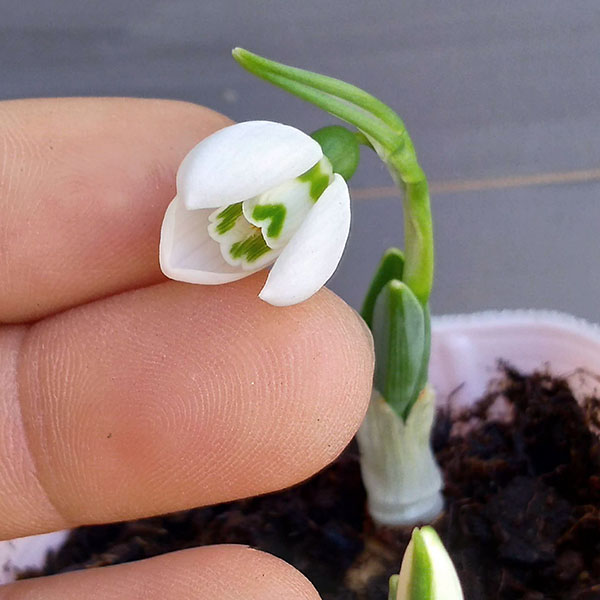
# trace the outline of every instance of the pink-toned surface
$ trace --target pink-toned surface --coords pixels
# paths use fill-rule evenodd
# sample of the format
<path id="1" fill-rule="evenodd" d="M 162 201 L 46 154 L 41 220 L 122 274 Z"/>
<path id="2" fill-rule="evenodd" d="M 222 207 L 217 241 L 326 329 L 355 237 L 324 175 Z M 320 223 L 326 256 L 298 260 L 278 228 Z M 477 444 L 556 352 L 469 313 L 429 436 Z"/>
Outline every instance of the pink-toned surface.
<path id="1" fill-rule="evenodd" d="M 187 550 L 168 554 L 137 562 L 70 573 L 56 577 L 26 580 L 0 590 L 0 600 L 73 600 L 90 599 L 115 600 L 227 600 L 242 598 L 246 600 L 279 600 L 284 597 L 296 600 L 318 600 L 319 596 L 312 584 L 298 571 L 279 559 L 265 553 L 241 546 L 222 545 Z"/>

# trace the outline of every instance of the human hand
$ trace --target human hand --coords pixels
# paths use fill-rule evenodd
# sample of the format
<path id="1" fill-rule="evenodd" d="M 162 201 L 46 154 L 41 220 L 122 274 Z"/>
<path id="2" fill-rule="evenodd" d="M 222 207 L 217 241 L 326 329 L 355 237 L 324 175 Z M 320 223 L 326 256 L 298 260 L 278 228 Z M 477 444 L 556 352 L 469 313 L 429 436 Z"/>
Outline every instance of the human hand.
<path id="1" fill-rule="evenodd" d="M 71 99 L 0 102 L 0 472 L 0 540 L 87 524 L 137 518 L 269 492 L 301 481 L 331 461 L 351 439 L 366 409 L 373 375 L 370 335 L 352 310 L 325 289 L 303 304 L 284 309 L 272 307 L 256 298 L 265 277 L 260 274 L 227 286 L 205 287 L 166 281 L 159 271 L 157 249 L 162 215 L 174 192 L 175 171 L 184 154 L 198 141 L 229 122 L 223 117 L 195 105 L 164 101 L 113 99 Z M 318 594 L 302 575 L 278 559 L 241 546 L 216 546 L 183 551 L 134 563 L 21 582 L 0 588 L 0 600 L 92 598 L 111 599 L 315 599 Z"/>

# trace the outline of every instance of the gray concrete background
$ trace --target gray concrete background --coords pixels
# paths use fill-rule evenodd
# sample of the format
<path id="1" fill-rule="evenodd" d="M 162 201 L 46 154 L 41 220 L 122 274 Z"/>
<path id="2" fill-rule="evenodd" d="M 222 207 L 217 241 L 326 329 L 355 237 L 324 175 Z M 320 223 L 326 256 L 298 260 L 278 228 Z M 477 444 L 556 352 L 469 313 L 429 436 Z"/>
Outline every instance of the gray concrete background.
<path id="1" fill-rule="evenodd" d="M 436 314 L 495 308 L 541 307 L 559 309 L 600 322 L 600 241 L 600 2 L 596 0 L 440 0 L 306 1 L 180 0 L 106 0 L 96 3 L 74 0 L 0 0 L 0 98 L 72 95 L 123 95 L 176 98 L 202 103 L 240 120 L 266 118 L 290 123 L 308 131 L 332 121 L 327 115 L 249 76 L 232 61 L 229 50 L 236 44 L 279 60 L 339 77 L 369 90 L 398 110 L 407 124 L 433 186 L 433 204 L 437 241 L 437 282 L 432 304 Z M 355 198 L 353 228 L 348 251 L 330 286 L 357 307 L 382 250 L 400 242 L 402 226 L 398 200 L 390 193 L 388 175 L 373 157 L 367 155 L 352 183 Z"/>

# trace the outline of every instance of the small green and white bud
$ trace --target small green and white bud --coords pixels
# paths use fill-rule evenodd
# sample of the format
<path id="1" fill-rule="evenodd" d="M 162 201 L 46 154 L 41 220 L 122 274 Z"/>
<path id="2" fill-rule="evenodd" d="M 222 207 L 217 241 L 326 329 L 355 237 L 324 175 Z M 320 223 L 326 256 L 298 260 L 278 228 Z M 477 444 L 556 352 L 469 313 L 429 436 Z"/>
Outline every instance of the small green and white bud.
<path id="1" fill-rule="evenodd" d="M 433 528 L 427 526 L 413 531 L 411 540 L 404 555 L 399 575 L 391 577 L 389 600 L 463 600 L 463 594 L 458 576 L 451 560 L 438 535 Z"/>

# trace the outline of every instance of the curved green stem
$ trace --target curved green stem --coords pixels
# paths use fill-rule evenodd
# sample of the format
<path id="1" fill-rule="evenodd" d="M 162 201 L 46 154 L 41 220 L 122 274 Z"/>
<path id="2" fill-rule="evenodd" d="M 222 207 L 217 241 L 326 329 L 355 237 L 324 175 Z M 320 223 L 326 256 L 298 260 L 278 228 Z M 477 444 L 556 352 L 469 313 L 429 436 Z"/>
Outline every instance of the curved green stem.
<path id="1" fill-rule="evenodd" d="M 427 182 L 423 175 L 422 181 L 404 181 L 405 191 L 403 207 L 404 211 L 405 245 L 405 267 L 403 280 L 411 289 L 422 305 L 427 305 L 433 284 L 434 268 L 434 252 L 433 233 L 428 186 Z"/>

